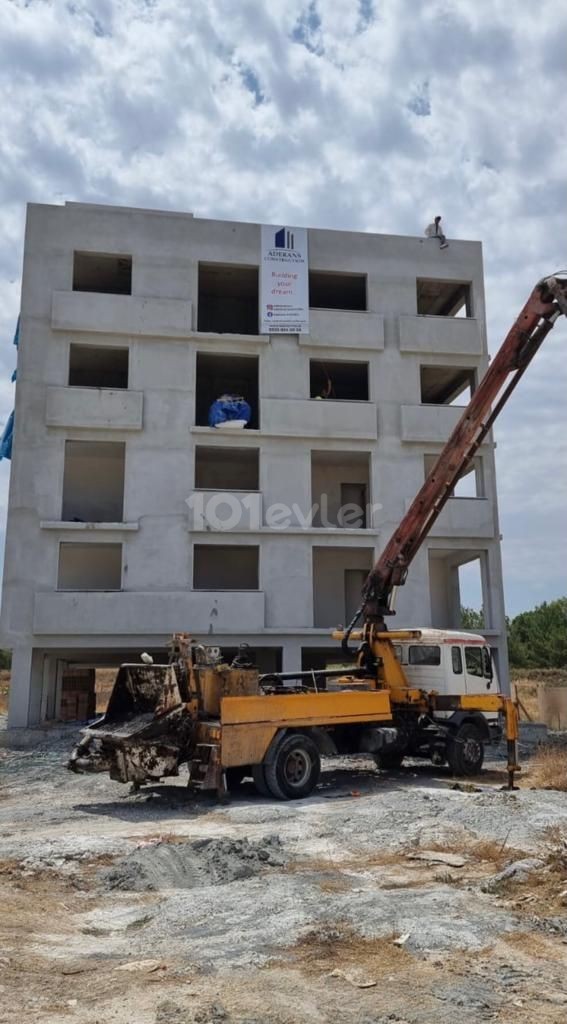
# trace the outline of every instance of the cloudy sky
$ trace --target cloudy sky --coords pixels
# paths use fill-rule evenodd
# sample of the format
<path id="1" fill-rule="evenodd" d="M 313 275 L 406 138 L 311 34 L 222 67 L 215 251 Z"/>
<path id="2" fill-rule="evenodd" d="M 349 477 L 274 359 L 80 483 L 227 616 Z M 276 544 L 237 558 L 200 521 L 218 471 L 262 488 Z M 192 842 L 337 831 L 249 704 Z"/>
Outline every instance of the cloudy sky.
<path id="1" fill-rule="evenodd" d="M 2 226 L 0 234 L 0 424 L 12 409 L 13 330 L 18 310 L 25 203 L 73 200 L 188 210 L 202 216 L 419 235 L 431 214 L 442 211 L 450 234 L 484 242 L 490 347 L 494 352 L 537 279 L 567 265 L 566 114 L 567 4 L 557 0 L 314 0 L 0 0 L 0 183 Z M 500 507 L 508 613 L 512 614 L 567 592 L 567 324 L 561 321 L 546 343 L 496 427 Z M 0 516 L 5 517 L 9 462 L 0 463 Z"/>

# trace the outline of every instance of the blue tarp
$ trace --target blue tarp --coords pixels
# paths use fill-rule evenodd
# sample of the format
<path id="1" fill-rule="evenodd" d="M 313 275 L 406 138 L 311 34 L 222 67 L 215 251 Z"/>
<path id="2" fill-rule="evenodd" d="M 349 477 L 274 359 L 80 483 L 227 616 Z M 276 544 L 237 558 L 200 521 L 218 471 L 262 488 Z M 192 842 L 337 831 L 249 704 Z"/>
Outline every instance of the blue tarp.
<path id="1" fill-rule="evenodd" d="M 11 459 L 12 453 L 12 448 L 14 425 L 14 411 L 12 411 L 5 426 L 4 430 L 0 439 L 0 460 L 4 458 Z M 20 323 L 20 316 L 18 316 L 13 342 L 17 348 L 19 345 Z M 15 382 L 17 374 L 17 368 L 12 373 L 11 381 Z"/>
<path id="2" fill-rule="evenodd" d="M 12 411 L 6 424 L 0 441 L 0 460 L 4 458 L 11 459 L 12 453 L 13 430 L 14 426 L 14 411 Z"/>
<path id="3" fill-rule="evenodd" d="M 214 427 L 225 422 L 237 420 L 242 420 L 248 423 L 251 418 L 251 406 L 241 397 L 224 395 L 212 403 L 209 410 L 208 418 L 209 426 Z"/>

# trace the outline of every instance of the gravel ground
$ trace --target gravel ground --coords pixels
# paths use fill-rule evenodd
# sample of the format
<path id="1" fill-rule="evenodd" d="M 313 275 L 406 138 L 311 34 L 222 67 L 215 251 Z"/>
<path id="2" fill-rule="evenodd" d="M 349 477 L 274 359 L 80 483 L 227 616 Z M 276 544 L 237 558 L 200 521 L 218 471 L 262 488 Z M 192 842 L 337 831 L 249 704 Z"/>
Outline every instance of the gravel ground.
<path id="1" fill-rule="evenodd" d="M 227 806 L 188 793 L 184 777 L 133 794 L 104 776 L 73 776 L 63 766 L 76 733 L 72 731 L 31 751 L 1 751 L 0 838 L 1 953 L 0 1021 L 162 1024 L 324 1024 L 436 1024 L 485 1021 L 565 1024 L 567 1008 L 567 794 L 524 789 L 511 793 L 500 790 L 505 776 L 497 763 L 471 784 L 456 787 L 446 770 L 415 765 L 385 776 L 367 762 L 328 761 L 315 795 L 306 801 L 279 803 L 260 798 L 248 782 Z M 504 871 L 521 860 L 527 867 Z"/>

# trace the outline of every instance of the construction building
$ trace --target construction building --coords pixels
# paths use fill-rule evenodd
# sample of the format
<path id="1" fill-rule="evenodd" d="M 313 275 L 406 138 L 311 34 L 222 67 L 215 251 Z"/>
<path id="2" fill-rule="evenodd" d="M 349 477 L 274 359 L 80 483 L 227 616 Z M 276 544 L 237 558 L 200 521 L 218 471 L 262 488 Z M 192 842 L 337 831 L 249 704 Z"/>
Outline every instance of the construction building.
<path id="1" fill-rule="evenodd" d="M 29 205 L 26 230 L 13 450 L 2 602 L 2 645 L 14 650 L 10 725 L 27 726 L 58 718 L 76 695 L 93 689 L 95 668 L 137 659 L 143 650 L 163 659 L 169 634 L 183 630 L 232 654 L 244 640 L 261 670 L 319 667 L 338 658 L 330 629 L 349 620 L 356 609 L 365 575 L 408 506 L 488 363 L 480 242 L 454 240 L 442 251 L 436 239 L 308 229 L 308 313 L 301 332 L 260 333 L 261 225 L 202 219 L 187 214 L 68 203 L 63 206 Z M 458 627 L 461 623 L 460 572 L 475 563 L 486 634 L 504 687 L 508 677 L 493 443 L 481 447 L 469 475 L 460 482 L 413 565 L 399 601 L 396 625 Z M 209 408 L 224 393 L 245 397 L 252 414 L 242 430 L 208 426 Z M 293 250 L 293 232 L 276 225 L 272 237 Z M 78 718 L 92 711 L 90 698 L 76 704 Z"/>

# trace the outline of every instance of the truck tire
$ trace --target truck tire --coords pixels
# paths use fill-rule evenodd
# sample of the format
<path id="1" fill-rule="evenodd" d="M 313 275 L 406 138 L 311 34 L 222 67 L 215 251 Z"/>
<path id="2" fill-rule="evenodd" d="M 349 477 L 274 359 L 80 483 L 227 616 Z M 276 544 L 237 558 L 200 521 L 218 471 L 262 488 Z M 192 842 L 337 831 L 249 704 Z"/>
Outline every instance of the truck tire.
<path id="1" fill-rule="evenodd" d="M 300 799 L 309 796 L 317 784 L 320 774 L 320 756 L 316 745 L 310 737 L 301 733 L 288 734 L 275 751 L 274 760 L 265 764 L 265 780 L 272 795 L 279 799 Z"/>
<path id="2" fill-rule="evenodd" d="M 265 776 L 265 765 L 263 764 L 257 764 L 252 766 L 252 777 L 256 789 L 261 796 L 272 797 L 272 793 L 268 787 Z M 283 800 L 283 796 L 279 798 Z"/>
<path id="3" fill-rule="evenodd" d="M 479 730 L 471 723 L 465 722 L 447 742 L 447 761 L 455 776 L 472 776 L 480 773 L 484 760 L 484 745 Z"/>

